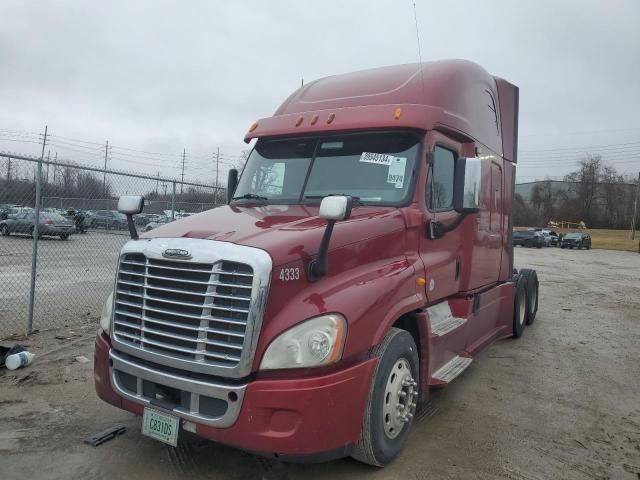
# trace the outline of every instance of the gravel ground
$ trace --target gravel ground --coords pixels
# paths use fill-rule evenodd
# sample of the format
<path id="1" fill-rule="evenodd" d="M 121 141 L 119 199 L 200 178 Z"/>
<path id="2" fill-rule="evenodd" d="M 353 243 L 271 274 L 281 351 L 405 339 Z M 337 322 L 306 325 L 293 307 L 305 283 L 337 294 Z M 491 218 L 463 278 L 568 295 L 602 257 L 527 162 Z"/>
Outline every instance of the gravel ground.
<path id="1" fill-rule="evenodd" d="M 550 248 L 542 250 L 516 249 L 516 266 L 536 268 L 542 283 L 539 315 L 520 340 L 501 340 L 480 354 L 468 369 L 446 389 L 432 393 L 430 405 L 421 412 L 404 453 L 384 470 L 377 470 L 347 459 L 311 466 L 282 464 L 184 435 L 177 449 L 140 436 L 140 419 L 100 402 L 93 391 L 92 362 L 80 363 L 74 358 L 81 354 L 91 360 L 95 319 L 71 331 L 67 329 L 40 333 L 25 341 L 38 356 L 32 366 L 14 372 L 0 371 L 0 470 L 2 478 L 55 479 L 149 478 L 160 479 L 257 479 L 374 478 L 382 479 L 471 478 L 525 480 L 560 479 L 640 479 L 640 254 L 600 250 L 570 251 Z M 83 444 L 83 438 L 119 422 L 129 427 L 127 433 L 97 448 Z"/>
<path id="2" fill-rule="evenodd" d="M 101 231 L 73 235 L 64 241 L 56 237 L 44 237 L 39 240 L 36 288 L 34 307 L 34 328 L 40 330 L 65 326 L 69 323 L 77 323 L 78 319 L 95 317 L 99 314 L 114 279 L 117 255 L 121 247 L 129 238 L 128 233 L 121 231 Z M 2 283 L 0 290 L 0 339 L 15 333 L 25 333 L 27 329 L 28 308 L 31 274 L 32 239 L 25 235 L 14 235 L 7 237 L 0 236 L 0 276 Z"/>

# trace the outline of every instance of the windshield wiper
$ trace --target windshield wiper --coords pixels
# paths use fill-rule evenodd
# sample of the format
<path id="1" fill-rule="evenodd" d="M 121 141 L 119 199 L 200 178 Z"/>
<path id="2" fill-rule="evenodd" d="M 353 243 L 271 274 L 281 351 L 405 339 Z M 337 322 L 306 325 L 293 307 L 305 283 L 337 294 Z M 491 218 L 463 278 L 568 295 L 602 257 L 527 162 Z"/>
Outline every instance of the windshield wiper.
<path id="1" fill-rule="evenodd" d="M 339 193 L 339 194 L 317 195 L 305 195 L 304 198 L 306 200 L 322 199 L 329 196 L 350 196 L 345 194 Z M 356 203 L 361 204 L 360 197 L 356 196 L 351 196 L 351 197 L 354 203 Z"/>
<path id="2" fill-rule="evenodd" d="M 232 200 L 238 200 L 242 199 L 253 200 L 268 201 L 268 198 L 266 197 L 250 193 L 248 193 L 241 196 L 233 197 Z"/>

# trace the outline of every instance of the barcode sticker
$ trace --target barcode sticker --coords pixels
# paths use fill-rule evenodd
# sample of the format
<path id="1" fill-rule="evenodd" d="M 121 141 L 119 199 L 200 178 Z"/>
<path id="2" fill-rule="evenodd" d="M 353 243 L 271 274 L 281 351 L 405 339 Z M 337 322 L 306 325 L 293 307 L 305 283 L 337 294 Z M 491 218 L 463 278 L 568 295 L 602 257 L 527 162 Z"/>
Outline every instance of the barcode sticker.
<path id="1" fill-rule="evenodd" d="M 363 152 L 360 158 L 360 162 L 370 163 L 387 166 L 390 165 L 395 157 L 393 155 L 383 154 L 377 153 Z"/>
<path id="2" fill-rule="evenodd" d="M 395 188 L 403 188 L 405 175 L 406 161 L 406 157 L 392 157 L 392 161 L 389 165 L 389 168 L 387 178 L 387 183 L 391 183 L 395 185 Z"/>

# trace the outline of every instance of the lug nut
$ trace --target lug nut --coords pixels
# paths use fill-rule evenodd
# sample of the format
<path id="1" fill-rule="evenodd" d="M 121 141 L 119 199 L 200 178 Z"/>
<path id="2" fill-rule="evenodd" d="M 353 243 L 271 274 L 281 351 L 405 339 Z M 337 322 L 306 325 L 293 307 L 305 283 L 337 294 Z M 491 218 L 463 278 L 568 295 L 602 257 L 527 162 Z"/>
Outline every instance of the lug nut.
<path id="1" fill-rule="evenodd" d="M 407 393 L 404 391 L 400 391 L 399 394 L 399 396 L 403 398 L 406 397 Z"/>

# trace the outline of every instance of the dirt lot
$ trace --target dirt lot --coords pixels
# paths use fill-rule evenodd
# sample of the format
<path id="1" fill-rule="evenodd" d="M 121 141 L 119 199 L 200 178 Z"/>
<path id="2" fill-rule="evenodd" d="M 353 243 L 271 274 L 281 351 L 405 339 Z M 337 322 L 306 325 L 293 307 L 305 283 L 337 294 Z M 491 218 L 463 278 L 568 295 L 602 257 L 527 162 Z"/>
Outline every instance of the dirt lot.
<path id="1" fill-rule="evenodd" d="M 77 329 L 41 333 L 26 341 L 39 356 L 31 367 L 14 372 L 0 370 L 0 477 L 10 479 L 71 479 L 152 478 L 156 479 L 199 478 L 223 479 L 370 478 L 386 479 L 467 478 L 526 480 L 557 479 L 640 479 L 640 255 L 627 252 L 517 248 L 516 265 L 537 268 L 541 281 L 541 305 L 536 322 L 520 340 L 503 340 L 479 355 L 469 369 L 448 388 L 432 394 L 431 403 L 420 415 L 405 451 L 393 464 L 380 471 L 347 459 L 318 466 L 286 465 L 183 435 L 177 450 L 140 436 L 140 419 L 100 402 L 93 393 L 92 362 L 82 364 L 74 359 L 81 354 L 92 360 L 92 339 L 97 325 L 88 323 Z M 84 438 L 118 422 L 127 426 L 127 433 L 97 448 L 83 444 Z"/>

